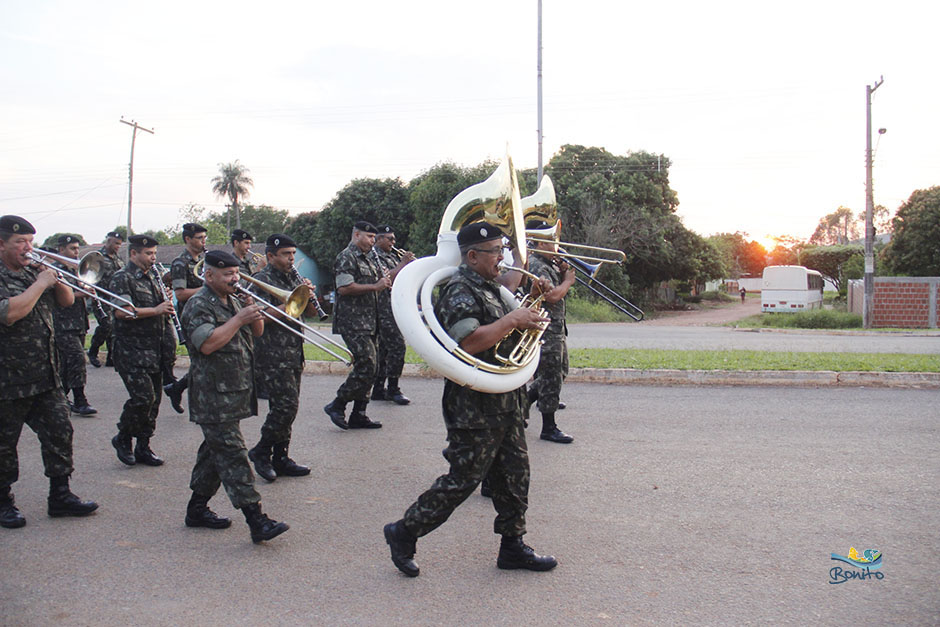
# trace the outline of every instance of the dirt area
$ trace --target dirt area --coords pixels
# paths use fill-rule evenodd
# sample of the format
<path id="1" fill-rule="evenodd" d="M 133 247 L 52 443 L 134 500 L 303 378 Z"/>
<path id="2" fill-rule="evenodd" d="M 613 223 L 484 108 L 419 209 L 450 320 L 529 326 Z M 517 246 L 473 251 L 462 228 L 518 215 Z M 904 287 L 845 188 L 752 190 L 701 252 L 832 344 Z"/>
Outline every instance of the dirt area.
<path id="1" fill-rule="evenodd" d="M 643 324 L 647 326 L 711 326 L 720 325 L 761 313 L 761 302 L 759 298 L 754 299 L 748 298 L 744 304 L 740 302 L 715 306 L 709 306 L 705 305 L 700 309 L 689 311 L 671 311 L 657 312 L 656 317 L 644 320 Z"/>

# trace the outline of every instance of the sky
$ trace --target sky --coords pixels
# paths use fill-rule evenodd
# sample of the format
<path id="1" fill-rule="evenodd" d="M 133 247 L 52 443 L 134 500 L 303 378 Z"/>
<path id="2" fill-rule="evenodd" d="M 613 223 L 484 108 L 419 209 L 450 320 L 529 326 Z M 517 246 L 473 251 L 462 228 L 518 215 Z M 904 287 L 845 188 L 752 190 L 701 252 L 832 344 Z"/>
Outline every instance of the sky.
<path id="1" fill-rule="evenodd" d="M 132 129 L 118 120 L 134 120 L 155 133 L 138 133 L 134 160 L 133 229 L 139 231 L 178 225 L 182 206 L 192 203 L 217 211 L 225 205 L 210 189 L 220 163 L 240 160 L 255 182 L 248 201 L 298 213 L 320 209 L 354 178 L 410 178 L 443 161 L 472 166 L 510 151 L 518 168 L 537 167 L 537 0 L 282 2 L 78 2 L 3 0 L 0 9 L 0 214 L 15 213 L 33 222 L 41 239 L 54 232 L 76 232 L 94 243 L 115 225 L 127 223 L 128 167 Z M 865 208 L 865 87 L 885 77 L 872 100 L 874 134 L 874 196 L 893 213 L 915 190 L 940 185 L 940 98 L 935 31 L 940 3 L 832 1 L 773 3 L 714 1 L 635 2 L 543 0 L 543 68 L 544 162 L 564 144 L 598 145 L 617 155 L 642 150 L 666 156 L 684 225 L 702 235 L 740 231 L 766 244 L 773 235 L 808 239 L 821 217 L 843 205 L 860 212 Z"/>

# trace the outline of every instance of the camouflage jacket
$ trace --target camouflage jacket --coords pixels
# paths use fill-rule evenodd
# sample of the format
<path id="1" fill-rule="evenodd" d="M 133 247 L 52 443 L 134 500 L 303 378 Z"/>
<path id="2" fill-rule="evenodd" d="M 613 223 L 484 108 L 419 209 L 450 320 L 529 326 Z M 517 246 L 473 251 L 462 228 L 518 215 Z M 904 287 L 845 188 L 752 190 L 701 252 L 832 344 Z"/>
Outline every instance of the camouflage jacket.
<path id="1" fill-rule="evenodd" d="M 353 296 L 341 296 L 338 289 L 354 283 L 361 284 L 373 284 L 378 282 L 383 275 L 382 271 L 370 254 L 364 253 L 352 241 L 348 246 L 337 255 L 334 265 L 335 285 L 336 289 L 333 326 L 333 333 L 365 334 L 374 335 L 377 329 L 377 293 L 369 292 Z"/>
<path id="2" fill-rule="evenodd" d="M 113 275 L 125 266 L 124 261 L 117 255 L 112 255 L 107 252 L 104 246 L 99 251 L 103 258 L 99 277 L 96 284 L 107 288 Z"/>
<path id="3" fill-rule="evenodd" d="M 528 270 L 541 278 L 549 280 L 553 287 L 557 287 L 564 278 L 554 264 L 540 254 L 534 253 L 529 257 Z M 543 301 L 542 306 L 552 320 L 546 330 L 545 334 L 567 334 L 566 321 L 566 308 L 564 298 L 555 303 L 548 303 Z"/>
<path id="4" fill-rule="evenodd" d="M 203 280 L 197 277 L 193 271 L 199 258 L 193 258 L 187 250 L 183 250 L 179 256 L 173 260 L 170 270 L 172 285 L 172 290 L 183 289 L 194 289 L 203 286 Z"/>
<path id="5" fill-rule="evenodd" d="M 75 291 L 75 301 L 73 305 L 68 307 L 63 308 L 56 303 L 53 309 L 53 315 L 56 334 L 69 333 L 85 334 L 89 327 L 86 299 L 81 292 Z M 55 261 L 54 265 L 69 272 L 73 272 L 74 268 Z M 87 300 L 91 300 L 89 296 Z"/>
<path id="6" fill-rule="evenodd" d="M 192 348 L 190 354 L 191 363 L 190 372 L 189 405 L 190 421 L 203 424 L 235 421 L 257 414 L 257 402 L 253 386 L 253 340 L 250 325 L 242 326 L 227 344 L 207 356 L 198 350 L 215 330 L 236 315 L 241 308 L 241 304 L 233 297 L 224 302 L 208 286 L 204 286 L 186 302 L 180 319 Z"/>
<path id="7" fill-rule="evenodd" d="M 384 252 L 377 246 L 373 248 L 370 254 L 373 258 L 373 262 L 378 266 L 380 273 L 383 269 L 390 272 L 398 266 L 398 260 L 394 255 Z M 377 293 L 377 301 L 378 315 L 383 319 L 392 316 L 391 301 L 391 290 L 384 290 Z"/>
<path id="8" fill-rule="evenodd" d="M 265 320 L 264 334 L 257 341 L 256 365 L 259 369 L 278 368 L 287 368 L 302 369 L 304 365 L 303 340 L 298 336 L 276 322 Z M 293 279 L 291 275 L 280 271 L 271 264 L 259 271 L 253 278 L 269 285 L 286 290 L 291 291 L 302 283 Z M 251 290 L 261 298 L 276 305 L 280 300 L 264 291 L 259 286 L 252 286 Z M 299 331 L 299 324 L 287 321 L 290 326 Z"/>
<path id="9" fill-rule="evenodd" d="M 54 326 L 52 310 L 55 302 L 54 289 L 47 289 L 39 299 L 29 314 L 12 324 L 8 321 L 9 299 L 23 293 L 36 281 L 39 271 L 29 266 L 17 272 L 12 271 L 0 261 L 0 334 L 0 400 L 11 400 L 29 397 L 51 390 L 60 385 L 54 342 Z"/>
<path id="10" fill-rule="evenodd" d="M 116 369 L 120 372 L 155 372 L 160 370 L 161 341 L 169 321 L 169 316 L 161 315 L 139 319 L 122 319 L 114 316 L 114 334 L 115 338 L 114 359 Z M 155 277 L 156 271 L 152 268 L 150 272 L 145 272 L 133 262 L 114 274 L 108 289 L 118 295 L 128 299 L 138 308 L 154 307 L 164 300 L 164 294 L 161 287 L 155 282 L 160 279 Z"/>
<path id="11" fill-rule="evenodd" d="M 500 296 L 500 286 L 497 282 L 487 280 L 465 265 L 461 265 L 456 273 L 442 290 L 434 313 L 444 328 L 453 339 L 460 342 L 481 326 L 491 324 L 510 312 Z M 442 402 L 445 423 L 448 429 L 477 429 L 498 427 L 512 413 L 521 420 L 522 397 L 525 393 L 524 387 L 504 393 L 485 393 L 472 390 L 448 379 L 445 384 Z M 489 363 L 495 363 L 495 349 L 491 348 L 474 356 Z"/>

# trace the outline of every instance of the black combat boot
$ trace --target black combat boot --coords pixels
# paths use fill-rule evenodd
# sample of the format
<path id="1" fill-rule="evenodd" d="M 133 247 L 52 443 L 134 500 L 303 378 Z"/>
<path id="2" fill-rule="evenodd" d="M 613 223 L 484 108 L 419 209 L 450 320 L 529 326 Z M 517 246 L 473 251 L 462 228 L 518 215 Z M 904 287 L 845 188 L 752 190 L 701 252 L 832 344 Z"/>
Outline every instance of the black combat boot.
<path id="1" fill-rule="evenodd" d="M 376 421 L 372 421 L 365 413 L 368 402 L 364 400 L 356 400 L 348 422 L 348 428 L 353 429 L 377 429 L 382 427 L 381 423 Z"/>
<path id="2" fill-rule="evenodd" d="M 394 564 L 401 572 L 410 577 L 417 577 L 420 573 L 420 569 L 413 559 L 416 551 L 416 537 L 409 532 L 405 526 L 403 520 L 384 525 L 384 534 L 386 541 L 390 548 L 391 558 Z"/>
<path id="3" fill-rule="evenodd" d="M 386 396 L 385 385 L 385 377 L 376 377 L 371 395 L 371 400 L 387 400 Z"/>
<path id="4" fill-rule="evenodd" d="M 112 355 L 112 353 L 109 346 L 106 359 L 104 366 L 113 368 L 114 366 Z"/>
<path id="5" fill-rule="evenodd" d="M 210 510 L 208 506 L 209 497 L 194 492 L 188 504 L 185 519 L 185 525 L 188 527 L 202 527 L 214 529 L 223 529 L 231 526 L 231 519 L 219 516 Z"/>
<path id="6" fill-rule="evenodd" d="M 97 410 L 95 408 L 91 407 L 84 393 L 84 387 L 77 387 L 72 389 L 74 401 L 74 405 L 71 406 L 74 412 L 82 416 L 88 416 L 97 414 Z"/>
<path id="7" fill-rule="evenodd" d="M 311 471 L 309 467 L 298 464 L 288 456 L 289 442 L 282 442 L 274 445 L 273 452 L 272 467 L 278 476 L 285 476 L 296 477 L 309 475 Z"/>
<path id="8" fill-rule="evenodd" d="M 407 405 L 410 403 L 410 399 L 403 395 L 399 387 L 398 378 L 390 378 L 388 380 L 388 389 L 386 393 L 386 400 L 390 400 L 399 405 Z"/>
<path id="9" fill-rule="evenodd" d="M 498 569 L 525 569 L 535 571 L 547 571 L 557 566 L 557 560 L 552 556 L 542 556 L 535 553 L 533 549 L 525 544 L 522 540 L 522 536 L 503 536 L 497 561 Z"/>
<path id="10" fill-rule="evenodd" d="M 132 466 L 136 464 L 135 456 L 132 450 L 132 440 L 131 436 L 119 433 L 112 438 L 111 442 L 116 451 L 119 461 L 127 465 Z"/>
<path id="11" fill-rule="evenodd" d="M 103 367 L 98 357 L 98 349 L 93 346 L 88 350 L 88 356 L 89 362 L 93 367 L 98 368 Z"/>
<path id="12" fill-rule="evenodd" d="M 488 478 L 484 478 L 481 482 L 480 487 L 480 493 L 482 497 L 492 498 L 493 494 L 492 495 L 492 490 L 490 486 Z"/>
<path id="13" fill-rule="evenodd" d="M 98 508 L 98 504 L 92 501 L 83 501 L 69 490 L 69 476 L 50 477 L 50 491 L 48 499 L 48 516 L 53 517 L 75 516 L 79 517 L 91 514 Z"/>
<path id="14" fill-rule="evenodd" d="M 533 385 L 530 385 L 527 391 L 527 398 L 530 408 L 532 404 L 537 402 L 539 396 L 537 388 Z"/>
<path id="15" fill-rule="evenodd" d="M 26 520 L 15 505 L 13 495 L 9 487 L 0 488 L 0 526 L 7 528 L 19 528 L 25 526 Z"/>
<path id="16" fill-rule="evenodd" d="M 254 466 L 256 473 L 268 482 L 276 481 L 277 475 L 272 465 L 272 444 L 262 437 L 256 446 L 248 451 L 248 456 Z"/>
<path id="17" fill-rule="evenodd" d="M 182 395 L 188 386 L 188 377 L 184 376 L 184 377 L 171 383 L 164 385 L 163 388 L 164 392 L 170 401 L 171 405 L 176 412 L 182 414 L 184 411 L 182 404 Z"/>
<path id="18" fill-rule="evenodd" d="M 150 466 L 158 466 L 163 465 L 164 460 L 154 454 L 149 445 L 150 438 L 138 437 L 136 445 L 134 449 L 134 456 L 137 463 L 139 463 Z"/>
<path id="19" fill-rule="evenodd" d="M 346 402 L 342 401 L 338 398 L 335 398 L 332 402 L 325 406 L 324 410 L 328 415 L 333 423 L 338 427 L 346 431 L 349 427 L 346 421 L 345 414 Z"/>
<path id="20" fill-rule="evenodd" d="M 558 428 L 555 422 L 554 413 L 542 413 L 543 424 L 540 439 L 548 441 L 567 444 L 573 442 L 573 437 L 565 433 Z"/>
<path id="21" fill-rule="evenodd" d="M 260 503 L 255 503 L 242 508 L 246 521 L 250 528 L 251 539 L 255 543 L 259 543 L 263 541 L 270 540 L 288 530 L 289 526 L 285 523 L 275 521 L 271 519 L 261 511 Z"/>

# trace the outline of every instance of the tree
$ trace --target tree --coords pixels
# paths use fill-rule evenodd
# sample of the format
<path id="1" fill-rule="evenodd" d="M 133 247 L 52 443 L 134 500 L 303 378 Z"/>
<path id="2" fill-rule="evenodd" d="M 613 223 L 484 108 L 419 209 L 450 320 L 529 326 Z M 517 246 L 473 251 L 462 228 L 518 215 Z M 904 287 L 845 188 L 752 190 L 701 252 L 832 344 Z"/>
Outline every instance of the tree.
<path id="1" fill-rule="evenodd" d="M 832 245 L 846 245 L 862 236 L 859 223 L 851 209 L 841 205 L 837 210 L 821 218 L 819 224 L 809 240 L 810 244 L 823 246 Z M 864 216 L 861 223 L 864 227 Z"/>
<path id="2" fill-rule="evenodd" d="M 914 191 L 910 197 L 898 210 L 892 222 L 894 231 L 892 239 L 885 252 L 885 257 L 894 273 L 899 275 L 918 276 L 940 276 L 940 186 L 935 186 L 927 189 Z"/>
<path id="3" fill-rule="evenodd" d="M 253 187 L 253 181 L 248 175 L 248 168 L 240 164 L 237 159 L 233 162 L 225 164 L 219 163 L 220 174 L 212 179 L 212 191 L 219 197 L 228 197 L 234 210 L 236 218 L 236 228 L 241 228 L 241 222 L 238 201 L 239 197 L 247 197 L 249 193 L 249 187 Z"/>
<path id="4" fill-rule="evenodd" d="M 270 235 L 276 233 L 285 233 L 290 219 L 289 212 L 266 205 L 254 205 L 248 204 L 240 208 L 241 226 L 236 228 L 241 228 L 249 232 L 256 241 L 263 242 Z M 214 212 L 207 217 L 208 222 L 219 224 L 225 234 L 225 242 L 229 242 L 231 229 L 228 212 Z"/>
<path id="5" fill-rule="evenodd" d="M 832 246 L 813 246 L 806 248 L 803 254 L 803 265 L 807 267 L 818 271 L 833 283 L 839 292 L 840 296 L 844 297 L 847 292 L 846 264 L 854 257 L 863 255 L 863 247 L 859 245 L 834 245 Z"/>
<path id="6" fill-rule="evenodd" d="M 892 218 L 887 208 L 882 205 L 875 205 L 873 209 L 873 226 L 876 234 L 881 233 L 889 233 L 893 232 Z M 863 210 L 858 213 L 857 220 L 860 230 L 864 231 L 866 219 L 866 212 Z"/>
<path id="7" fill-rule="evenodd" d="M 767 264 L 767 252 L 761 244 L 753 240 L 748 241 L 746 233 L 737 232 L 733 233 L 722 233 L 710 236 L 708 240 L 716 249 L 720 257 L 726 276 L 737 279 L 743 275 L 760 275 Z"/>
<path id="8" fill-rule="evenodd" d="M 46 248 L 56 249 L 58 245 L 58 238 L 63 235 L 71 235 L 77 238 L 78 242 L 82 247 L 88 244 L 81 235 L 76 233 L 62 233 L 54 233 L 46 238 L 41 245 L 41 247 Z"/>

